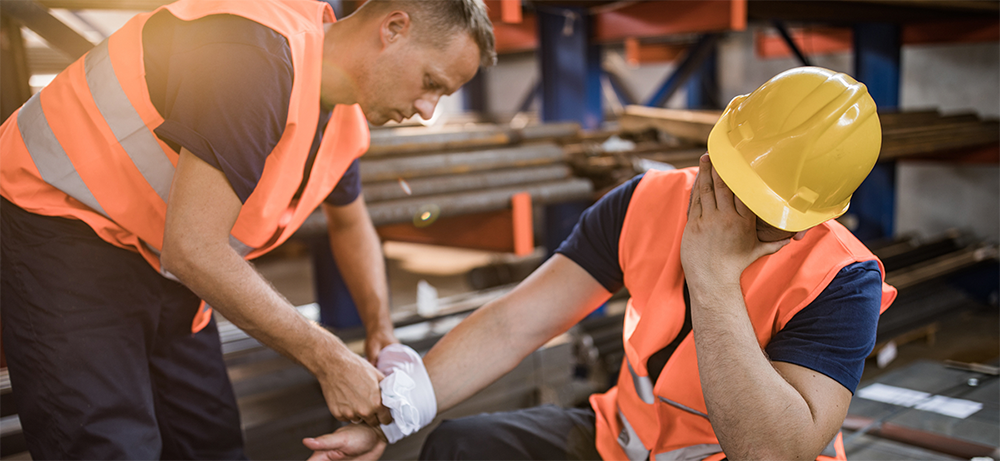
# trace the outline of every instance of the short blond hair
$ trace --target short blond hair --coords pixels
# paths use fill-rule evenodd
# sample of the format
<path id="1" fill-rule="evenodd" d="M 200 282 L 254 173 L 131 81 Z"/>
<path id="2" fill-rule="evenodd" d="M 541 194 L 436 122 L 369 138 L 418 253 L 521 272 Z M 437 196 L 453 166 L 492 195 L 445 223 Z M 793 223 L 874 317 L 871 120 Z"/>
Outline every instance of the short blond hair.
<path id="1" fill-rule="evenodd" d="M 357 11 L 362 14 L 378 15 L 391 10 L 405 11 L 409 16 L 417 31 L 418 39 L 441 47 L 459 32 L 467 32 L 480 50 L 480 65 L 485 68 L 496 64 L 495 39 L 491 22 L 488 16 L 486 7 L 482 0 L 369 0 Z"/>

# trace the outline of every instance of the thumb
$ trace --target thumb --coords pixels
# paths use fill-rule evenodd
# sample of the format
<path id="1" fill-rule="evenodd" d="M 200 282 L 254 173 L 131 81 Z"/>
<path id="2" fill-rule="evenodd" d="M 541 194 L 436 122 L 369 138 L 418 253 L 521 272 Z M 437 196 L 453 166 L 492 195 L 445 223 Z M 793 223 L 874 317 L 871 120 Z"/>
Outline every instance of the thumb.
<path id="1" fill-rule="evenodd" d="M 339 450 L 345 448 L 345 438 L 336 434 L 338 433 L 331 433 L 319 437 L 311 438 L 304 438 L 302 441 L 305 446 L 310 449 L 315 451 L 326 450 Z"/>

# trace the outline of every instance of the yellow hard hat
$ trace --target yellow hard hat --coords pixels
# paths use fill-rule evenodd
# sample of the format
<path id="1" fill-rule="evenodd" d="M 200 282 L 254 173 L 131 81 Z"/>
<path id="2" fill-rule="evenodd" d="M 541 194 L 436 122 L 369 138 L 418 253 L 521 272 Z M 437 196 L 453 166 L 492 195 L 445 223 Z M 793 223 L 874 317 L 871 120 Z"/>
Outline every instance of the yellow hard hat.
<path id="1" fill-rule="evenodd" d="M 877 160 L 881 142 L 881 128 L 875 105 L 864 84 L 845 74 L 818 67 L 799 67 L 782 72 L 748 95 L 738 96 L 731 101 L 709 135 L 708 148 L 713 167 L 734 193 L 755 214 L 769 224 L 785 231 L 798 232 L 839 216 L 847 211 L 852 194 L 870 172 Z"/>

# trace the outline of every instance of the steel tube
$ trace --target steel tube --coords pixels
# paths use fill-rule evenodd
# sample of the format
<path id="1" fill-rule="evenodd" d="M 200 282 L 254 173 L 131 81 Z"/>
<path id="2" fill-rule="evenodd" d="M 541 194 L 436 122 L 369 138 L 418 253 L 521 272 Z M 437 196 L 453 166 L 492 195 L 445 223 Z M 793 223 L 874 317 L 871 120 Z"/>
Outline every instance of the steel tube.
<path id="1" fill-rule="evenodd" d="M 556 180 L 570 177 L 572 172 L 569 166 L 561 164 L 536 167 L 520 168 L 490 171 L 478 173 L 417 178 L 406 181 L 406 186 L 410 191 L 409 195 L 398 180 L 394 180 L 363 184 L 363 190 L 366 200 L 369 204 L 383 201 L 450 193 L 487 188 L 495 188 L 521 184 Z"/>
<path id="2" fill-rule="evenodd" d="M 412 221 L 415 214 L 419 212 L 423 206 L 433 204 L 440 209 L 439 217 L 500 210 L 510 207 L 511 196 L 519 192 L 527 192 L 531 195 L 533 205 L 544 204 L 589 198 L 594 188 L 588 179 L 571 178 L 561 181 L 527 184 L 509 187 L 476 191 L 471 191 L 455 194 L 446 194 L 381 202 L 370 205 L 368 210 L 375 225 L 391 224 Z"/>
<path id="3" fill-rule="evenodd" d="M 502 168 L 549 164 L 563 160 L 564 154 L 562 147 L 553 144 L 534 145 L 463 152 L 368 160 L 362 160 L 360 166 L 361 178 L 363 182 L 381 181 L 438 175 L 464 173 Z"/>
<path id="4" fill-rule="evenodd" d="M 444 194 L 387 201 L 370 204 L 367 209 L 375 226 L 381 225 L 410 222 L 423 206 L 430 204 L 436 205 L 440 210 L 440 216 L 444 217 L 472 213 L 494 211 L 510 207 L 511 196 L 519 192 L 528 192 L 532 197 L 532 203 L 536 205 L 583 199 L 589 199 L 593 191 L 592 183 L 587 179 L 571 178 L 565 180 L 526 184 L 502 188 L 463 192 L 454 194 Z M 310 215 L 296 232 L 295 236 L 302 237 L 325 234 L 327 230 L 325 215 L 318 210 Z"/>
<path id="5" fill-rule="evenodd" d="M 430 131 L 424 128 L 414 127 L 379 130 L 371 132 L 371 146 L 366 154 L 366 158 L 394 155 L 402 155 L 423 152 L 436 152 L 459 149 L 464 149 L 498 147 L 525 141 L 533 141 L 554 140 L 578 136 L 580 132 L 580 124 L 573 122 L 532 125 L 517 129 L 499 125 L 486 125 L 473 128 L 465 128 L 442 131 Z"/>

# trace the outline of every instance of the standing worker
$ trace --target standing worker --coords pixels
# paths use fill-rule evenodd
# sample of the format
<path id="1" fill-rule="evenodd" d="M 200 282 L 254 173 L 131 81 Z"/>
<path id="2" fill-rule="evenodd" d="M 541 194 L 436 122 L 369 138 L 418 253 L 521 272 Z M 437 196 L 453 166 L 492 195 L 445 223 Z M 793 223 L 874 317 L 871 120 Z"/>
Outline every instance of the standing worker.
<path id="1" fill-rule="evenodd" d="M 839 430 L 868 355 L 873 348 L 878 317 L 895 299 L 896 290 L 884 283 L 884 269 L 876 257 L 835 219 L 847 210 L 853 192 L 869 173 L 879 155 L 881 130 L 874 103 L 864 86 L 847 75 L 811 66 L 780 73 L 753 93 L 733 99 L 710 135 L 707 151 L 696 168 L 644 174 L 615 189 L 591 207 L 553 257 L 505 297 L 484 306 L 446 335 L 425 357 L 426 377 L 419 356 L 378 365 L 382 371 L 413 375 L 418 386 L 409 396 L 418 409 L 431 402 L 422 422 L 468 398 L 510 370 L 549 339 L 569 329 L 625 285 L 630 292 L 623 327 L 624 358 L 616 387 L 591 397 L 587 410 L 549 406 L 445 421 L 424 444 L 422 459 L 815 459 L 819 457 L 845 459 Z M 371 457 L 384 448 L 374 429 L 353 424 L 323 437 L 304 440 L 316 458 Z"/>
<path id="2" fill-rule="evenodd" d="M 212 307 L 256 339 L 300 363 L 318 378 L 330 412 L 338 419 L 388 423 L 390 416 L 379 400 L 380 372 L 324 329 L 306 320 L 244 260 L 262 255 L 284 242 L 319 205 L 327 215 L 332 250 L 367 329 L 365 352 L 372 361 L 384 346 L 396 342 L 388 312 L 387 288 L 379 242 L 361 196 L 357 159 L 369 147 L 367 122 L 377 125 L 415 115 L 430 118 L 440 97 L 452 93 L 495 59 L 492 28 L 481 0 L 371 2 L 337 23 L 328 4 L 312 0 L 183 0 L 137 16 L 72 65 L 13 114 L 0 128 L 2 217 L 2 327 L 11 381 L 29 451 L 35 459 L 244 459 L 239 413 L 223 361 Z"/>

